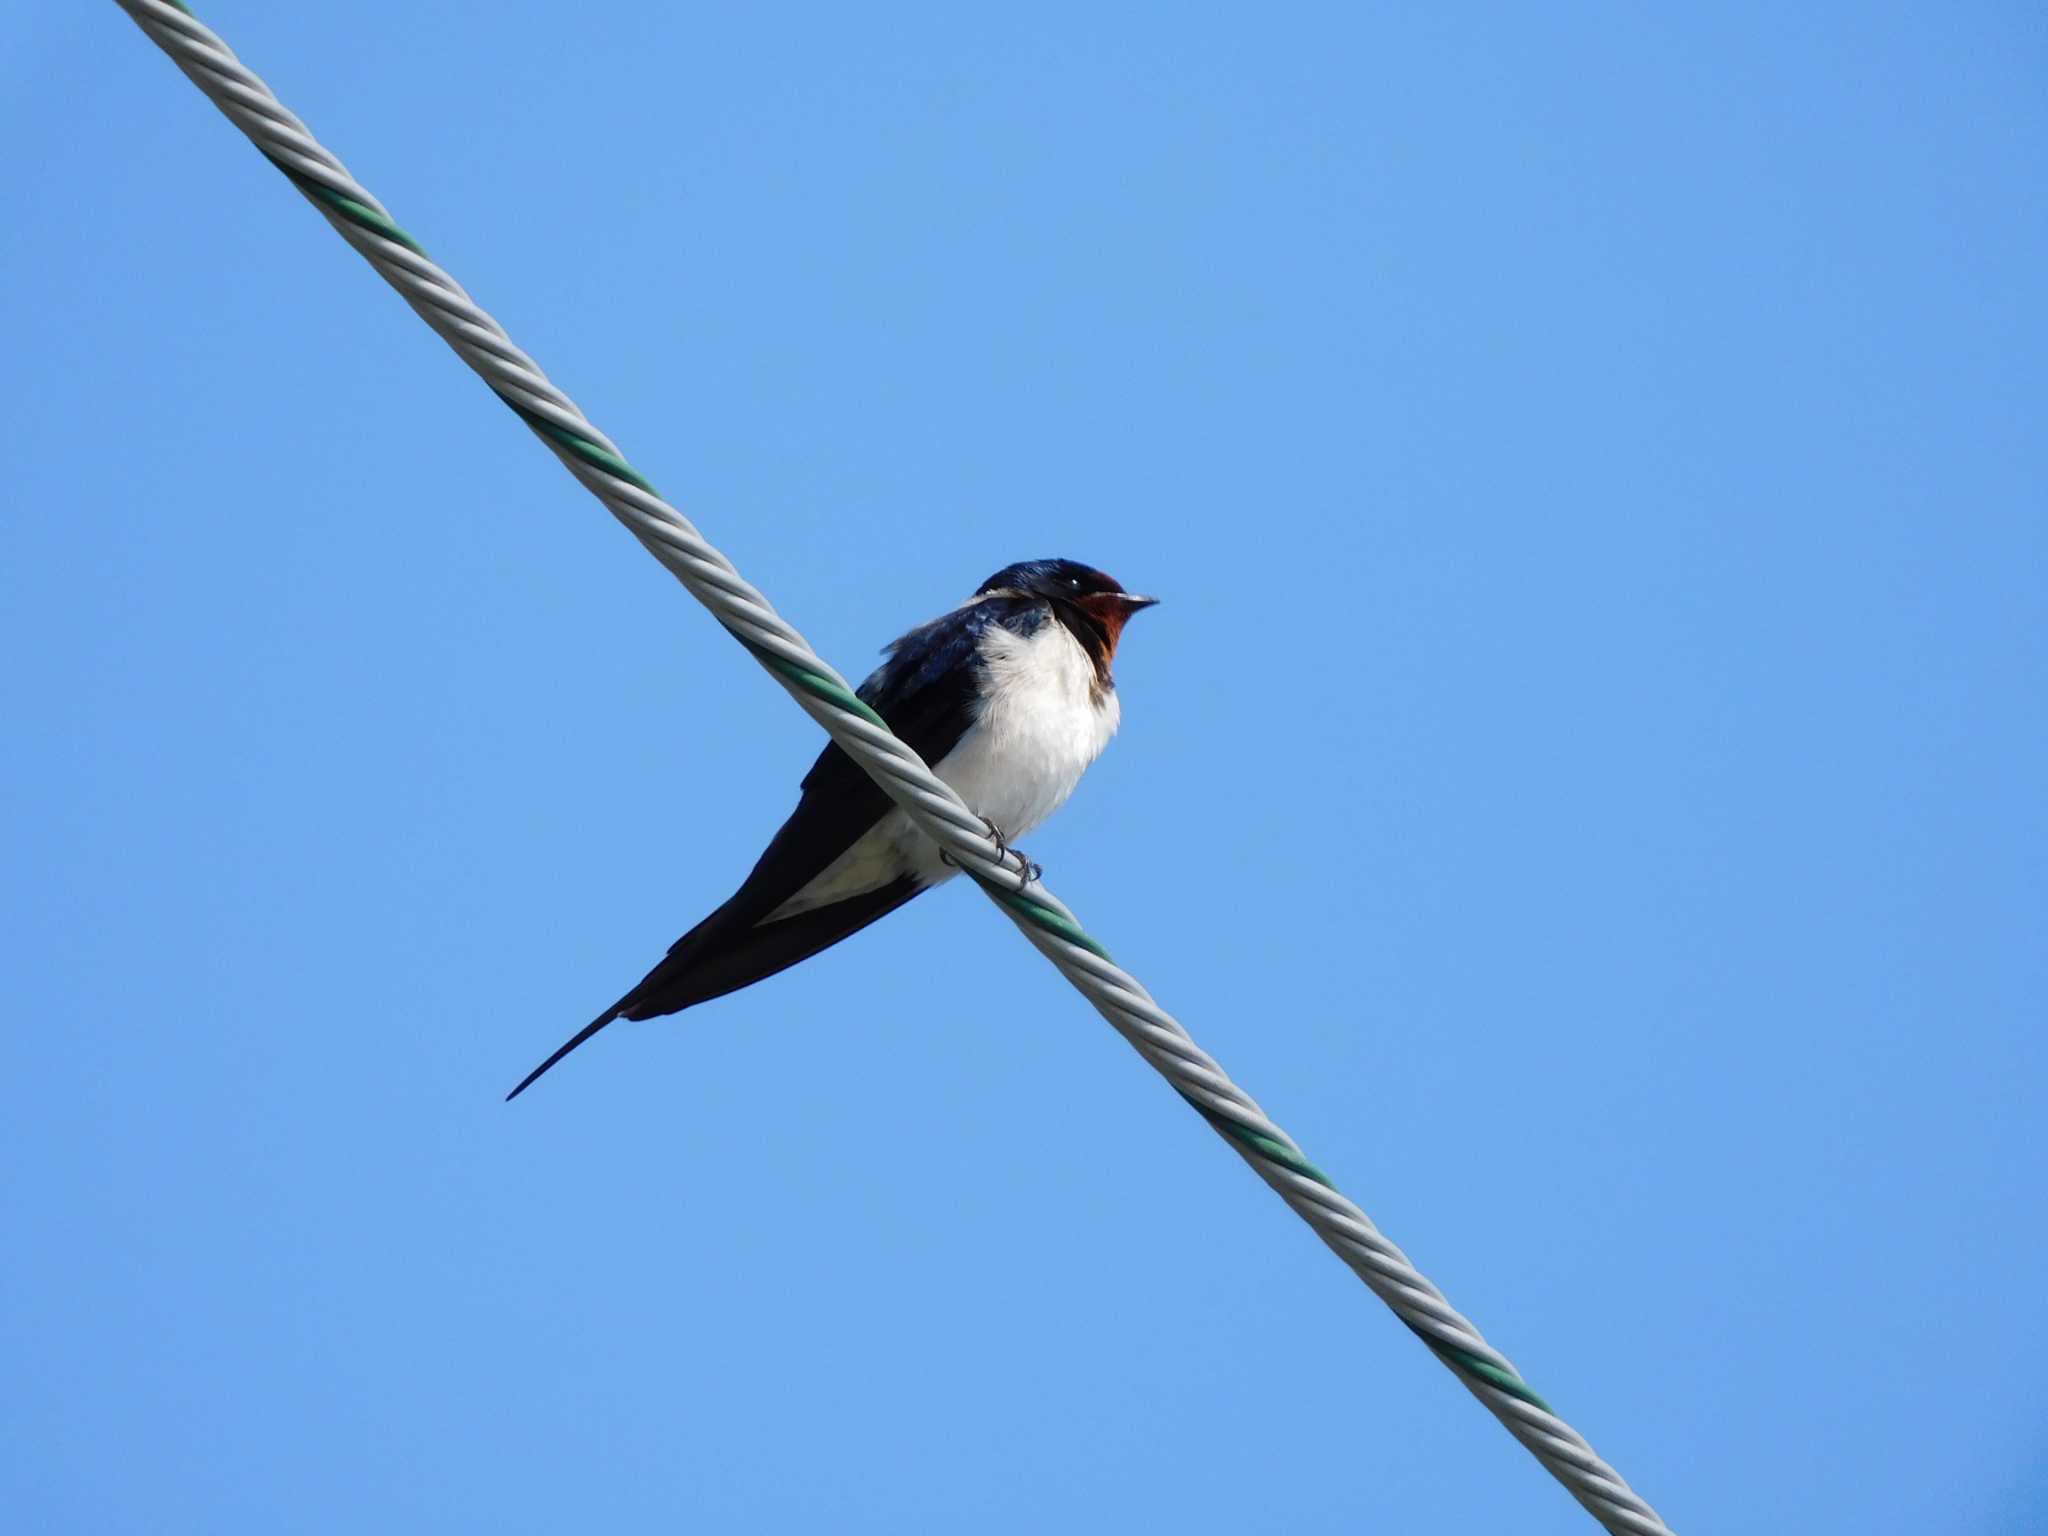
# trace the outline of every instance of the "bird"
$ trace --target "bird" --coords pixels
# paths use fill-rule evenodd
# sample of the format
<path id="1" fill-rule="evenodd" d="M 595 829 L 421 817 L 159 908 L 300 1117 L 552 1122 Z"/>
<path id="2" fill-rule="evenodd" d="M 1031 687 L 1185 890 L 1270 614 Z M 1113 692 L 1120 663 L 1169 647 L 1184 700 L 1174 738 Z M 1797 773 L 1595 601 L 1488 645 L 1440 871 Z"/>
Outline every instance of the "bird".
<path id="1" fill-rule="evenodd" d="M 1063 804 L 1119 727 L 1121 708 L 1111 669 L 1126 621 L 1159 600 L 1127 592 L 1104 572 L 1065 558 L 1012 563 L 988 578 L 965 603 L 895 639 L 856 693 L 985 821 L 995 842 L 1008 852 Z M 507 1103 L 611 1022 L 665 1016 L 753 985 L 847 938 L 958 873 L 948 858 L 836 743 L 827 745 L 801 783 L 799 803 L 736 892 L 676 942 L 643 979 L 548 1057 L 507 1095 Z M 1039 867 L 1022 859 L 1033 879 Z"/>

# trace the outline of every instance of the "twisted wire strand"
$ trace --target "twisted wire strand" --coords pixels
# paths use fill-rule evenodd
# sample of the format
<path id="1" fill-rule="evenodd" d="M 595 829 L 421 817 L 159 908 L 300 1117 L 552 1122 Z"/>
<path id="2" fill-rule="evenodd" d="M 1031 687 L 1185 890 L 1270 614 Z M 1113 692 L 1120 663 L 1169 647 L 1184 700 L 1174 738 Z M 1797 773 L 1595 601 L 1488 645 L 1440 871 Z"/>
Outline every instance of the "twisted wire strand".
<path id="1" fill-rule="evenodd" d="M 535 363 L 207 26 L 177 0 L 116 0 L 205 95 L 274 163 L 415 311 L 561 459 L 572 474 L 734 635 L 812 718 L 969 874 L 1052 964 L 1605 1528 L 1632 1536 L 1670 1536 L 1662 1519 L 1520 1375 L 1301 1150 L 1037 879 L 1019 856 L 998 847 L 977 815 L 908 748 L 713 545 L 646 480 Z"/>

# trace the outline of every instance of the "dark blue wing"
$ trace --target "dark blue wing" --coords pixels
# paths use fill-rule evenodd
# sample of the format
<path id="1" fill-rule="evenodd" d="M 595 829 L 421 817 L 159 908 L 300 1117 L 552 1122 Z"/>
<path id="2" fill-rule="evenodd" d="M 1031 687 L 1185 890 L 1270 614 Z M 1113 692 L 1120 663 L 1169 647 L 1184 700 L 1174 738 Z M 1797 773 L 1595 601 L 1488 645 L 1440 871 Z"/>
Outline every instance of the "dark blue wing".
<path id="1" fill-rule="evenodd" d="M 827 745 L 803 781 L 799 805 L 775 836 L 738 892 L 672 946 L 668 957 L 621 1005 L 628 1018 L 669 1012 L 699 999 L 699 988 L 715 983 L 730 991 L 835 942 L 917 894 L 921 887 L 907 882 L 757 928 L 764 918 L 805 887 L 881 820 L 891 806 L 887 796 L 836 744 Z M 978 714 L 983 670 L 979 652 L 981 637 L 994 624 L 1028 635 L 1050 617 L 1040 599 L 1001 595 L 972 602 L 906 634 L 888 647 L 885 661 L 856 691 L 928 765 L 938 765 L 952 750 Z M 754 973 L 739 981 L 732 975 L 748 969 Z"/>
<path id="2" fill-rule="evenodd" d="M 667 955 L 634 988 L 551 1055 L 511 1092 L 513 1097 L 616 1018 L 643 1019 L 680 1010 L 749 985 L 840 941 L 911 899 L 924 888 L 907 875 L 860 895 L 768 923 L 761 920 L 808 884 L 880 820 L 891 802 L 835 743 L 827 746 L 803 781 L 800 802 L 737 893 L 671 946 Z M 1029 635 L 1051 617 L 1041 599 L 1004 595 L 985 597 L 902 636 L 887 649 L 887 659 L 856 691 L 928 765 L 937 765 L 952 751 L 977 715 L 984 672 L 978 648 L 991 624 Z"/>

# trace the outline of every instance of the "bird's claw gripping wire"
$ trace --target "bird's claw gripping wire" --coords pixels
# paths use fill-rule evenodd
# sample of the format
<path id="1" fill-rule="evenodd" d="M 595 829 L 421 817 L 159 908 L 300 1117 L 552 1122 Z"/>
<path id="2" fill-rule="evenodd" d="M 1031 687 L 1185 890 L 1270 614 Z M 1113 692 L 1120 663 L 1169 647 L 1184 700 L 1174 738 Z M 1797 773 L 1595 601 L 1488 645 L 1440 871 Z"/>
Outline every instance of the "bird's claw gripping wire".
<path id="1" fill-rule="evenodd" d="M 994 820 L 985 816 L 981 818 L 990 837 L 997 847 L 1000 859 L 1005 860 L 1014 855 L 1019 864 L 1020 888 L 1040 880 L 1043 873 L 1042 865 L 1033 860 L 1021 850 L 1009 845 L 1001 829 Z"/>
<path id="2" fill-rule="evenodd" d="M 1020 881 L 1019 889 L 1042 880 L 1043 866 L 1019 849 L 1013 848 L 1007 841 L 1001 829 L 993 819 L 983 816 L 981 818 L 988 835 L 997 848 L 999 862 L 1006 861 L 1013 856 L 1018 860 Z M 941 861 L 950 867 L 958 867 L 958 862 L 948 853 L 941 850 Z"/>

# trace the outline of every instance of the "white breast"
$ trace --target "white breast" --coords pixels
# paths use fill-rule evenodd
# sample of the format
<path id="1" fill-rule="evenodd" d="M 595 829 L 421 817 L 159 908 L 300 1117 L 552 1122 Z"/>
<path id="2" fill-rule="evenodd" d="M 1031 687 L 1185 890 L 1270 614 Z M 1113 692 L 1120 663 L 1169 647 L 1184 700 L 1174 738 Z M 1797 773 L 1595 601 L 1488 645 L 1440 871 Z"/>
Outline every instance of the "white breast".
<path id="1" fill-rule="evenodd" d="M 976 813 L 994 821 L 1007 841 L 1021 838 L 1042 824 L 1070 796 L 1087 767 L 1101 754 L 1119 724 L 1120 704 L 1113 690 L 1095 696 L 1095 668 L 1066 627 L 1049 619 L 1027 638 L 997 625 L 985 630 L 981 645 L 987 669 L 987 694 L 981 717 L 935 770 Z"/>

